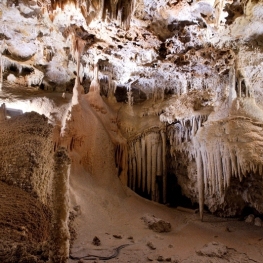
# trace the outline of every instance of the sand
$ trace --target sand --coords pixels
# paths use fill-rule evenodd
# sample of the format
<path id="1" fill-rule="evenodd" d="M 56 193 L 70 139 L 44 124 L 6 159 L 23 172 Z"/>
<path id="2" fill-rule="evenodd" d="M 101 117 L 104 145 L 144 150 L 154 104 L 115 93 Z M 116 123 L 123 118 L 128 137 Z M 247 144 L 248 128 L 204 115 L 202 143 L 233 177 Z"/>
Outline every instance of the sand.
<path id="1" fill-rule="evenodd" d="M 124 196 L 115 195 L 110 189 L 106 189 L 97 185 L 91 181 L 88 174 L 83 171 L 75 170 L 74 179 L 72 175 L 70 182 L 70 198 L 76 201 L 75 205 L 79 206 L 77 210 L 74 225 L 77 236 L 71 248 L 71 255 L 82 257 L 89 254 L 94 254 L 100 256 L 109 256 L 114 252 L 113 249 L 124 244 L 131 244 L 121 250 L 119 256 L 109 261 L 112 262 L 155 262 L 163 260 L 174 262 L 262 262 L 263 250 L 263 228 L 248 224 L 237 219 L 218 218 L 206 212 L 202 223 L 198 214 L 193 211 L 185 212 L 141 198 L 130 190 L 124 188 Z M 172 228 L 171 232 L 165 233 L 157 233 L 150 230 L 141 218 L 146 214 L 155 216 L 171 223 Z M 196 253 L 208 243 L 215 244 L 210 248 L 210 252 L 217 249 L 218 244 L 224 244 L 227 248 L 226 254 L 220 257 L 216 256 L 201 256 Z M 101 242 L 100 246 L 93 245 L 92 241 L 95 236 L 99 238 Z M 147 245 L 150 241 L 156 249 L 152 249 Z M 104 260 L 95 260 L 95 262 L 107 262 Z M 76 262 L 73 259 L 68 262 Z"/>

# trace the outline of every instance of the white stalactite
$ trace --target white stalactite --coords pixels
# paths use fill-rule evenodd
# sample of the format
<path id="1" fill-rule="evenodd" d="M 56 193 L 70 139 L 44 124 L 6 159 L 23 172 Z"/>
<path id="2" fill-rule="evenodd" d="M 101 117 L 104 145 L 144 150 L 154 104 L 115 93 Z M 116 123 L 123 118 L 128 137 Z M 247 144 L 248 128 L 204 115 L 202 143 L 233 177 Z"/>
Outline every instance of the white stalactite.
<path id="1" fill-rule="evenodd" d="M 157 158 L 158 140 L 158 136 L 159 134 L 154 133 L 152 137 L 153 137 L 153 142 L 152 147 L 151 158 L 152 162 L 151 167 L 152 165 L 151 178 L 152 176 L 151 183 L 151 196 L 153 201 L 156 201 L 156 184 L 157 166 Z"/>
<path id="2" fill-rule="evenodd" d="M 162 143 L 162 169 L 163 183 L 163 203 L 166 203 L 167 191 L 167 180 L 166 157 L 166 134 L 162 129 L 161 133 Z"/>
<path id="3" fill-rule="evenodd" d="M 133 169 L 132 162 L 132 158 L 131 149 L 129 146 L 128 155 L 128 164 L 129 162 L 128 167 L 129 165 L 128 172 L 129 176 L 128 185 L 131 189 L 132 188 L 132 184 L 133 172 L 132 167 Z"/>
<path id="4" fill-rule="evenodd" d="M 139 140 L 136 140 L 135 147 L 136 156 L 137 168 L 137 187 L 140 188 L 141 188 L 141 183 L 142 167 L 142 158 L 141 145 Z"/>
<path id="5" fill-rule="evenodd" d="M 146 147 L 145 138 L 143 135 L 141 139 L 142 155 L 142 188 L 143 192 L 145 191 L 146 187 Z"/>
<path id="6" fill-rule="evenodd" d="M 162 154 L 162 142 L 163 141 L 159 140 L 157 148 L 157 175 L 160 176 L 163 174 L 162 171 L 162 161 L 163 163 Z"/>
<path id="7" fill-rule="evenodd" d="M 148 134 L 146 137 L 146 148 L 147 164 L 147 172 L 146 170 L 147 176 L 147 191 L 149 195 L 151 191 L 151 186 L 152 172 L 151 174 L 152 164 L 152 134 Z"/>
<path id="8" fill-rule="evenodd" d="M 132 161 L 133 173 L 132 188 L 135 192 L 136 186 L 137 168 L 135 154 L 135 146 L 133 143 L 132 148 Z"/>
<path id="9" fill-rule="evenodd" d="M 200 151 L 198 151 L 197 154 L 196 158 L 197 168 L 197 173 L 198 185 L 199 199 L 199 203 L 200 219 L 203 220 L 203 216 L 204 202 L 204 184 L 203 169 L 203 165 L 202 156 Z"/>

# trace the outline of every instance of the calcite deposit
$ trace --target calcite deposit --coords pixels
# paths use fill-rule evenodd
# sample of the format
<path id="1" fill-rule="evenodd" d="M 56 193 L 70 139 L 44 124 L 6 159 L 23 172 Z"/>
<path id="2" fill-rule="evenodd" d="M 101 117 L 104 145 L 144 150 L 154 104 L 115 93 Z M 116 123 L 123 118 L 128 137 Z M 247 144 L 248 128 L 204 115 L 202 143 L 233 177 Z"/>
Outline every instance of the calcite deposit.
<path id="1" fill-rule="evenodd" d="M 38 215 L 47 211 L 44 218 L 44 239 L 33 240 L 39 246 L 44 246 L 42 260 L 31 248 L 25 257 L 32 255 L 32 262 L 66 262 L 74 245 L 73 234 L 79 237 L 75 244 L 83 244 L 85 230 L 81 228 L 88 220 L 103 225 L 115 209 L 115 204 L 125 214 L 119 200 L 125 200 L 135 193 L 153 202 L 169 206 L 185 206 L 199 210 L 201 221 L 209 213 L 223 217 L 239 217 L 244 218 L 250 214 L 262 220 L 263 210 L 263 88 L 263 2 L 254 0 L 67 0 L 1 0 L 0 5 L 0 179 L 3 189 L 19 188 L 34 199 L 26 200 L 27 205 L 35 200 Z M 7 255 L 2 262 L 17 262 L 8 259 Z M 29 247 L 28 239 L 22 241 Z M 16 252 L 11 248 L 10 257 Z M 90 215 L 96 210 L 97 217 Z M 77 214 L 74 208 L 79 207 Z"/>

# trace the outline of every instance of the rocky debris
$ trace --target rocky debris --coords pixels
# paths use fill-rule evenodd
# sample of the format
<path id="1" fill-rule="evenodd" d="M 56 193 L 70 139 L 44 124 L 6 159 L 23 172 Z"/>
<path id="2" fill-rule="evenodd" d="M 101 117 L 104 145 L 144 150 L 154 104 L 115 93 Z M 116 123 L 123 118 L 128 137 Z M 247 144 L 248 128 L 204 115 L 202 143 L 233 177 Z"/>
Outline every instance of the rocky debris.
<path id="1" fill-rule="evenodd" d="M 223 263 L 228 262 L 235 263 L 246 262 L 250 263 L 254 262 L 255 263 L 260 263 L 250 258 L 244 253 L 239 252 L 232 248 L 229 248 L 225 245 L 221 243 L 217 242 L 211 242 L 209 243 L 204 245 L 201 249 L 196 251 L 196 254 L 191 255 L 190 257 L 182 261 L 179 262 L 182 263 L 189 263 L 193 262 L 204 263 L 210 262 L 208 263 Z"/>
<path id="2" fill-rule="evenodd" d="M 150 256 L 147 256 L 147 260 L 150 261 L 154 261 L 154 257 L 152 255 L 148 255 Z"/>
<path id="3" fill-rule="evenodd" d="M 168 222 L 161 219 L 157 218 L 153 215 L 154 216 L 147 215 L 141 218 L 147 224 L 148 228 L 156 232 L 162 233 L 163 232 L 170 232 L 171 230 L 171 224 Z"/>
<path id="4" fill-rule="evenodd" d="M 151 250 L 155 250 L 156 248 L 153 244 L 152 242 L 148 242 L 147 245 Z"/>
<path id="5" fill-rule="evenodd" d="M 226 227 L 225 230 L 227 232 L 231 232 L 230 228 L 228 227 Z"/>
<path id="6" fill-rule="evenodd" d="M 223 244 L 218 242 L 212 242 L 207 244 L 203 247 L 203 248 L 195 252 L 198 254 L 198 255 L 212 257 L 216 257 L 221 258 L 228 253 L 227 247 Z"/>
<path id="7" fill-rule="evenodd" d="M 254 223 L 255 217 L 253 214 L 249 214 L 251 215 L 248 215 L 245 221 L 247 223 L 253 224 Z"/>
<path id="8" fill-rule="evenodd" d="M 257 217 L 256 217 L 254 221 L 254 225 L 257 226 L 261 227 L 262 226 L 262 222 L 261 218 Z"/>
<path id="9" fill-rule="evenodd" d="M 93 239 L 92 244 L 96 246 L 100 246 L 101 245 L 101 241 L 100 240 L 96 235 Z"/>
<path id="10" fill-rule="evenodd" d="M 81 213 L 81 209 L 79 205 L 77 205 L 73 207 L 73 213 L 76 215 L 74 216 L 79 216 Z"/>
<path id="11" fill-rule="evenodd" d="M 157 261 L 162 262 L 164 261 L 164 257 L 162 256 L 158 256 L 157 259 Z"/>
<path id="12" fill-rule="evenodd" d="M 119 235 L 114 234 L 113 237 L 117 239 L 122 239 L 122 237 L 123 236 Z"/>
<path id="13" fill-rule="evenodd" d="M 172 262 L 172 258 L 170 257 L 165 257 L 161 255 L 159 255 L 156 260 L 159 262 Z"/>

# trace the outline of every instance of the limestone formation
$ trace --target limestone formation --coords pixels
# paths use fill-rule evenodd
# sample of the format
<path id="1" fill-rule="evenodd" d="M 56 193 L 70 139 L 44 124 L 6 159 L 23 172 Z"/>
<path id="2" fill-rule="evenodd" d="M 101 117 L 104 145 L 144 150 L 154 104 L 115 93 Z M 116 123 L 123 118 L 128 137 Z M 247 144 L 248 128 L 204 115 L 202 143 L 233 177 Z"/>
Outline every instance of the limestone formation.
<path id="1" fill-rule="evenodd" d="M 127 198 L 130 190 L 153 202 L 195 210 L 199 207 L 200 218 L 205 224 L 206 210 L 218 216 L 246 218 L 249 227 L 262 225 L 263 205 L 263 88 L 263 5 L 261 1 L 249 0 L 226 1 L 220 0 L 73 0 L 1 0 L 0 5 L 0 182 L 18 187 L 44 206 L 36 209 L 40 214 L 46 209 L 53 214 L 42 219 L 51 230 L 50 239 L 46 238 L 48 255 L 45 261 L 56 262 L 66 262 L 70 252 L 70 233 L 68 227 L 68 219 L 74 207 L 80 207 L 84 190 L 91 186 L 98 191 L 102 189 L 111 193 L 111 200 L 101 201 L 100 197 L 96 201 L 109 210 L 112 200 Z M 210 255 L 204 248 L 199 254 L 202 260 L 208 256 L 231 259 L 230 250 L 221 244 L 209 244 L 208 248 L 219 248 Z M 154 217 L 145 219 L 157 233 L 171 231 L 171 224 Z M 82 222 L 91 217 L 87 210 L 88 205 L 82 205 L 78 220 Z M 30 234 L 22 227 L 21 233 L 24 239 Z M 29 249 L 33 260 L 38 260 L 37 256 Z"/>

